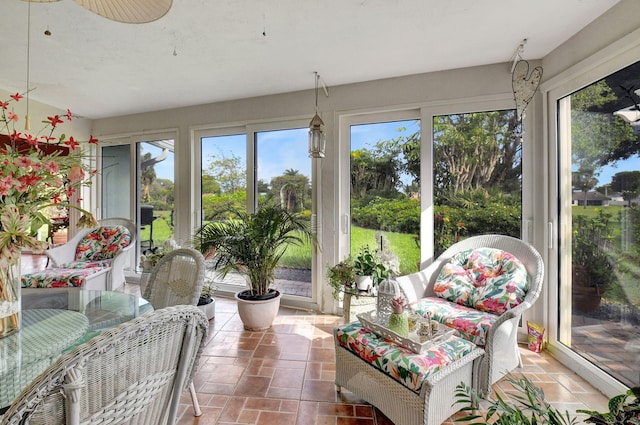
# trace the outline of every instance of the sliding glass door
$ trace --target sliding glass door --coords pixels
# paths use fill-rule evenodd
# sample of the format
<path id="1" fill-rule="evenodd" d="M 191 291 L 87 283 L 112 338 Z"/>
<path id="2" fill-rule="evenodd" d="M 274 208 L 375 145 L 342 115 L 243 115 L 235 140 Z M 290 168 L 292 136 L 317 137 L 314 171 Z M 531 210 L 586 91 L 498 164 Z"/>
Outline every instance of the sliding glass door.
<path id="1" fill-rule="evenodd" d="M 120 217 L 133 219 L 138 224 L 138 252 L 133 254 L 131 264 L 139 265 L 139 255 L 151 252 L 157 252 L 162 249 L 163 245 L 174 237 L 174 188 L 174 139 L 163 139 L 140 141 L 126 139 L 115 143 L 108 143 L 101 147 L 101 197 L 100 202 L 101 218 Z"/>
<path id="2" fill-rule="evenodd" d="M 609 75 L 557 100 L 559 169 L 559 206 L 558 210 L 559 234 L 559 283 L 557 303 L 560 314 L 557 333 L 559 342 L 569 349 L 584 362 L 629 387 L 640 385 L 640 257 L 640 68 L 640 62 Z"/>
<path id="3" fill-rule="evenodd" d="M 308 157 L 307 146 L 308 129 L 306 123 L 300 126 L 292 125 L 255 125 L 224 130 L 200 131 L 198 135 L 201 158 L 201 223 L 229 218 L 229 209 L 251 211 L 265 203 L 275 204 L 292 212 L 299 213 L 311 221 L 315 214 L 313 200 L 312 160 Z M 303 302 L 310 302 L 314 295 L 313 278 L 313 262 L 314 254 L 311 243 L 301 247 L 289 246 L 277 267 L 275 285 L 286 297 L 299 299 Z M 224 279 L 210 269 L 209 274 L 221 290 L 236 292 L 247 285 L 241 276 L 229 273 Z M 208 258 L 208 264 L 213 267 L 214 258 Z"/>

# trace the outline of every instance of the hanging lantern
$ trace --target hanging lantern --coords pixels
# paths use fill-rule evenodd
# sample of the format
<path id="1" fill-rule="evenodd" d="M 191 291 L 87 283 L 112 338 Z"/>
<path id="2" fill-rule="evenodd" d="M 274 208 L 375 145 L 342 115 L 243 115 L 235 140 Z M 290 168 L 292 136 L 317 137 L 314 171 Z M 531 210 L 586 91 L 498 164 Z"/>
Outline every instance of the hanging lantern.
<path id="1" fill-rule="evenodd" d="M 325 154 L 326 138 L 324 123 L 318 114 L 318 84 L 319 76 L 316 71 L 315 94 L 315 114 L 310 123 L 308 151 L 309 151 L 309 157 L 314 158 L 324 158 Z"/>

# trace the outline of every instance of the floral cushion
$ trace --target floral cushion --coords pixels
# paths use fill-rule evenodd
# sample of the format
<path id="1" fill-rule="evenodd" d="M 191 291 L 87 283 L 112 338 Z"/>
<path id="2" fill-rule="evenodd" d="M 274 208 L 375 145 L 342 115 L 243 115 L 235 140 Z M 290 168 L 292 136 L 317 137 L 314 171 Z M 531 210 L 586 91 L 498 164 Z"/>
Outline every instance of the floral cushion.
<path id="1" fill-rule="evenodd" d="M 429 313 L 431 318 L 439 322 L 457 330 L 458 336 L 472 342 L 478 346 L 483 347 L 486 345 L 486 338 L 490 329 L 498 318 L 496 315 L 464 306 L 436 297 L 428 297 L 420 300 L 414 309 L 418 314 L 423 315 Z"/>
<path id="2" fill-rule="evenodd" d="M 353 322 L 342 326 L 336 329 L 336 336 L 338 344 L 353 353 L 379 370 L 385 373 L 413 391 L 419 392 L 424 381 L 430 376 L 448 365 L 472 352 L 477 347 L 473 344 L 460 338 L 452 337 L 440 344 L 419 354 L 415 353 L 377 335 L 357 322 Z"/>
<path id="3" fill-rule="evenodd" d="M 123 249 L 131 243 L 132 236 L 126 226 L 116 225 L 114 226 L 101 226 L 91 231 L 81 239 L 76 248 L 75 261 L 99 261 L 113 258 Z"/>
<path id="4" fill-rule="evenodd" d="M 89 268 L 106 268 L 111 267 L 112 259 L 105 259 L 107 260 L 93 261 L 75 261 L 67 263 L 60 264 L 58 268 L 74 269 Z"/>
<path id="5" fill-rule="evenodd" d="M 434 285 L 434 292 L 438 296 L 455 303 L 480 310 L 496 314 L 501 314 L 523 302 L 528 288 L 527 272 L 524 265 L 510 253 L 495 248 L 479 248 L 461 252 L 452 257 L 451 261 L 443 267 Z"/>
<path id="6" fill-rule="evenodd" d="M 76 269 L 62 268 L 46 269 L 42 271 L 22 275 L 22 288 L 50 288 L 73 287 L 79 287 L 83 286 L 87 277 L 105 269 L 97 266 L 93 268 L 86 268 Z"/>

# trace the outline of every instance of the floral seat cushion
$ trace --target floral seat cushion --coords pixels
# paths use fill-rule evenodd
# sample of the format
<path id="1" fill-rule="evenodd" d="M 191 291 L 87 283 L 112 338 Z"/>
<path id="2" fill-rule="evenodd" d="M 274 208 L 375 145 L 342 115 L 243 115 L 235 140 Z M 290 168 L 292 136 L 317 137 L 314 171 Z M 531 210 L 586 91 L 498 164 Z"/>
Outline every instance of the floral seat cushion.
<path id="1" fill-rule="evenodd" d="M 107 260 L 91 261 L 75 261 L 67 263 L 60 264 L 58 268 L 70 269 L 93 268 L 106 268 L 111 267 L 112 259 L 105 259 Z"/>
<path id="2" fill-rule="evenodd" d="M 498 317 L 491 313 L 478 310 L 448 301 L 444 299 L 436 297 L 422 298 L 415 307 L 415 311 L 421 316 L 429 312 L 431 318 L 439 322 L 457 330 L 458 336 L 472 342 L 480 347 L 486 346 L 486 336 Z"/>
<path id="3" fill-rule="evenodd" d="M 461 338 L 452 337 L 440 344 L 419 354 L 415 353 L 377 335 L 357 322 L 353 322 L 336 328 L 336 337 L 339 345 L 343 347 L 413 391 L 419 392 L 424 382 L 428 377 L 457 360 L 472 352 L 477 346 Z"/>
<path id="4" fill-rule="evenodd" d="M 437 296 L 452 302 L 475 309 L 496 314 L 501 314 L 522 303 L 528 289 L 527 271 L 524 265 L 514 256 L 508 252 L 492 248 L 479 248 L 461 252 L 452 257 L 451 261 L 443 267 L 434 285 L 434 291 Z"/>
<path id="5" fill-rule="evenodd" d="M 132 235 L 126 227 L 121 225 L 115 225 L 113 226 L 101 226 L 91 231 L 81 239 L 76 248 L 75 261 L 98 261 L 112 259 L 123 249 L 131 244 Z"/>
<path id="6" fill-rule="evenodd" d="M 105 270 L 101 267 L 94 267 L 90 268 L 78 268 L 74 269 L 68 268 L 62 268 L 46 269 L 42 271 L 22 275 L 21 279 L 23 288 L 52 288 L 75 287 L 82 287 L 87 277 Z"/>

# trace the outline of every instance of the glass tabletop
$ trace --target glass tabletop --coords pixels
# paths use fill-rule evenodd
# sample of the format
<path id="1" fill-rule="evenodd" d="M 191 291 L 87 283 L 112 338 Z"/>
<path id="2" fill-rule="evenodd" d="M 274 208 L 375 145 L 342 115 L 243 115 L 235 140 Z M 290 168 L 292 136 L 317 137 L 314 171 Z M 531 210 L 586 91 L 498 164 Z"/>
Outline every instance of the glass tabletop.
<path id="1" fill-rule="evenodd" d="M 77 291 L 70 291 L 65 288 L 51 288 L 43 291 L 35 291 L 22 295 L 22 302 L 23 310 L 38 309 L 60 309 L 79 312 L 85 315 L 89 322 L 88 330 L 93 331 L 111 328 L 153 310 L 151 304 L 143 298 L 122 292 L 112 291 L 95 291 L 91 290 Z"/>
<path id="2" fill-rule="evenodd" d="M 151 304 L 142 298 L 121 292 L 78 290 L 69 290 L 65 288 L 50 288 L 24 293 L 22 297 L 22 323 L 20 331 L 8 337 L 0 339 L 0 415 L 32 380 L 41 373 L 63 353 L 92 338 L 102 331 L 116 326 L 153 310 Z"/>

